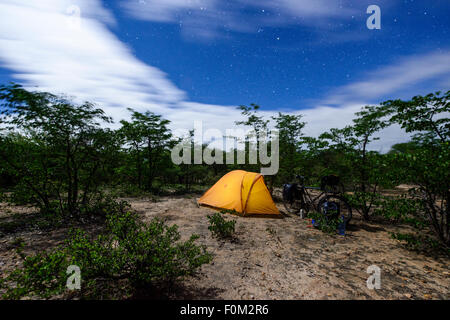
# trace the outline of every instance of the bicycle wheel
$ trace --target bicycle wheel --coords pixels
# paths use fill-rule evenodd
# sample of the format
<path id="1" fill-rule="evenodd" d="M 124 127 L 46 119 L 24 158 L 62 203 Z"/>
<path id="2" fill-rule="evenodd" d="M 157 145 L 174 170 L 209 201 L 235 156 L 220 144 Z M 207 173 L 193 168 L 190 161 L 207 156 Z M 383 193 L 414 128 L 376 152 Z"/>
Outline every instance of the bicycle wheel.
<path id="1" fill-rule="evenodd" d="M 327 195 L 319 200 L 317 207 L 318 212 L 323 214 L 328 217 L 333 218 L 337 218 L 342 217 L 346 226 L 349 224 L 352 217 L 352 211 L 350 206 L 343 196 L 335 195 Z"/>

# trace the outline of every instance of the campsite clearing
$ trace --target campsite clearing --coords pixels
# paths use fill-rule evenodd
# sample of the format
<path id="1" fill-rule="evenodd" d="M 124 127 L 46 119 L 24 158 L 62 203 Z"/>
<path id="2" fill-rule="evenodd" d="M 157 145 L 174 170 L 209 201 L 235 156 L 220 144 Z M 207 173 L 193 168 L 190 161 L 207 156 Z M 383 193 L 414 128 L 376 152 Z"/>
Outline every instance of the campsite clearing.
<path id="1" fill-rule="evenodd" d="M 211 236 L 206 215 L 215 211 L 206 207 L 198 207 L 196 201 L 199 195 L 161 197 L 157 203 L 148 199 L 126 198 L 145 221 L 158 217 L 165 219 L 169 225 L 177 224 L 184 240 L 193 232 L 200 236 L 198 242 L 205 245 L 214 255 L 212 263 L 203 266 L 199 275 L 186 281 L 168 296 L 158 298 L 216 299 L 450 299 L 449 257 L 431 257 L 404 249 L 399 242 L 391 238 L 389 232 L 404 231 L 404 227 L 363 222 L 356 215 L 352 228 L 345 237 L 325 234 L 310 227 L 308 220 L 289 215 L 279 219 L 226 216 L 237 220 L 235 239 L 231 241 L 217 240 Z M 40 250 L 52 248 L 63 241 L 67 230 L 63 228 L 52 232 L 26 231 L 0 237 L 0 273 L 20 265 L 20 259 L 12 249 L 11 242 L 19 236 L 26 242 L 25 252 L 29 253 Z M 368 278 L 367 267 L 374 264 L 381 268 L 381 290 L 369 290 L 365 282 Z M 17 212 L 18 207 L 8 208 L 3 205 L 0 209 L 0 217 L 8 216 L 7 209 Z M 278 208 L 283 211 L 282 205 L 277 203 Z"/>

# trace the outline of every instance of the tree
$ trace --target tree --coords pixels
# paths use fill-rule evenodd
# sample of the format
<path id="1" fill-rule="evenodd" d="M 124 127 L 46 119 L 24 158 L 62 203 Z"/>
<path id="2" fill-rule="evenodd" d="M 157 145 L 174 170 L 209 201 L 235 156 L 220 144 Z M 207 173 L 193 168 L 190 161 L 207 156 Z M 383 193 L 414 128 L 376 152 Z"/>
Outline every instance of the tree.
<path id="1" fill-rule="evenodd" d="M 419 150 L 421 146 L 417 143 L 413 141 L 411 141 L 404 143 L 400 143 L 394 144 L 391 148 L 388 153 L 391 154 L 404 154 L 413 153 L 418 150 Z"/>
<path id="2" fill-rule="evenodd" d="M 425 96 L 416 96 L 407 102 L 399 99 L 386 101 L 381 104 L 382 106 L 379 110 L 384 114 L 390 116 L 389 124 L 397 123 L 407 132 L 416 132 L 417 139 L 425 141 L 429 139 L 436 140 L 442 143 L 448 142 L 450 134 L 450 118 L 447 116 L 450 111 L 450 90 L 443 94 L 439 91 L 435 93 L 431 93 Z"/>
<path id="3" fill-rule="evenodd" d="M 99 121 L 107 123 L 112 122 L 101 109 L 96 108 L 93 104 L 88 102 L 78 105 L 73 104 L 69 99 L 44 92 L 31 92 L 24 89 L 19 85 L 13 84 L 6 86 L 0 86 L 0 98 L 3 116 L 0 120 L 0 124 L 3 125 L 1 138 L 0 157 L 2 163 L 19 181 L 16 192 L 29 195 L 29 199 L 42 210 L 53 211 L 59 208 L 59 212 L 77 215 L 81 212 L 81 206 L 86 205 L 92 192 L 98 188 L 92 188 L 100 182 L 96 181 L 96 174 L 103 160 L 105 145 L 112 139 L 105 139 L 109 134 L 108 130 L 101 129 Z M 12 134 L 12 129 L 19 133 Z"/>
<path id="4" fill-rule="evenodd" d="M 269 120 L 265 120 L 263 116 L 258 115 L 258 111 L 260 108 L 260 106 L 253 103 L 249 106 L 242 105 L 237 108 L 241 110 L 241 114 L 246 117 L 246 121 L 235 121 L 235 125 L 242 125 L 250 127 L 252 129 L 247 134 L 244 141 L 245 145 L 245 159 L 248 159 L 249 163 L 247 166 L 247 170 L 254 171 L 259 171 L 261 166 L 260 160 L 259 156 L 257 158 L 255 164 L 251 164 L 250 153 L 254 153 L 257 155 L 259 155 L 260 144 L 257 139 L 263 134 L 268 135 L 268 128 Z"/>
<path id="5" fill-rule="evenodd" d="M 261 132 L 267 132 L 269 120 L 264 120 L 264 116 L 258 116 L 257 113 L 260 108 L 260 106 L 253 103 L 249 106 L 242 105 L 237 108 L 242 111 L 240 113 L 248 118 L 244 121 L 235 121 L 235 125 L 239 125 L 249 126 L 253 128 L 253 133 L 257 138 Z"/>
<path id="6" fill-rule="evenodd" d="M 379 195 L 378 191 L 380 187 L 387 182 L 384 172 L 388 166 L 385 162 L 386 158 L 376 152 L 368 151 L 368 146 L 372 141 L 380 139 L 373 136 L 387 125 L 383 118 L 384 112 L 375 106 L 365 106 L 361 111 L 356 113 L 356 117 L 353 121 L 353 125 L 340 129 L 331 129 L 330 132 L 322 134 L 320 138 L 331 141 L 334 145 L 333 148 L 342 152 L 348 159 L 351 167 L 350 171 L 354 173 L 353 179 L 356 187 L 352 201 L 356 209 L 360 212 L 364 219 L 368 219 L 371 211 Z"/>
<path id="7" fill-rule="evenodd" d="M 291 178 L 295 169 L 299 167 L 300 163 L 300 151 L 303 140 L 302 141 L 303 135 L 302 131 L 305 125 L 305 122 L 301 121 L 303 115 L 294 115 L 284 114 L 279 112 L 277 116 L 271 117 L 275 122 L 275 127 L 279 133 L 279 146 L 280 168 L 277 177 L 280 182 L 287 182 Z"/>
<path id="8" fill-rule="evenodd" d="M 171 142 L 172 134 L 170 130 L 167 126 L 171 121 L 162 118 L 162 116 L 149 111 L 142 113 L 137 112 L 132 109 L 128 109 L 132 114 L 132 122 L 121 120 L 122 127 L 119 132 L 124 138 L 130 152 L 134 155 L 136 164 L 138 184 L 140 188 L 143 186 L 144 165 L 146 164 L 146 181 L 145 188 L 152 191 L 154 178 L 156 177 L 157 173 L 163 166 L 163 159 L 168 157 L 168 149 Z"/>
<path id="9" fill-rule="evenodd" d="M 399 124 L 406 132 L 415 133 L 412 142 L 415 147 L 414 152 L 402 153 L 396 153 L 396 166 L 402 169 L 400 173 L 403 177 L 418 187 L 412 190 L 414 197 L 422 202 L 424 210 L 422 218 L 427 221 L 439 240 L 448 247 L 450 246 L 449 216 L 450 212 L 450 121 L 449 115 L 450 109 L 450 90 L 441 96 L 441 92 L 432 93 L 425 96 L 416 96 L 409 100 L 389 100 L 382 103 L 380 110 L 387 115 L 389 124 Z M 417 217 L 421 217 L 422 213 L 417 211 Z"/>

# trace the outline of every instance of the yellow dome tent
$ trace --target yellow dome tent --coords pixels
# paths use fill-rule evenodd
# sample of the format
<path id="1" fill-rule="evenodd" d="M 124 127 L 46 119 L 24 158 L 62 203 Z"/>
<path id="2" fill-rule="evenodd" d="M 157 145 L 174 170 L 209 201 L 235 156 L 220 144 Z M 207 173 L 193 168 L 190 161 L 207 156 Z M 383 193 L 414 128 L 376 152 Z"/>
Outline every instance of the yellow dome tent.
<path id="1" fill-rule="evenodd" d="M 245 215 L 250 214 L 265 214 L 276 215 L 280 214 L 272 199 L 261 174 L 239 170 L 235 170 L 226 174 L 218 181 L 198 200 L 198 204 L 212 207 L 220 209 L 227 209 L 234 210 Z"/>

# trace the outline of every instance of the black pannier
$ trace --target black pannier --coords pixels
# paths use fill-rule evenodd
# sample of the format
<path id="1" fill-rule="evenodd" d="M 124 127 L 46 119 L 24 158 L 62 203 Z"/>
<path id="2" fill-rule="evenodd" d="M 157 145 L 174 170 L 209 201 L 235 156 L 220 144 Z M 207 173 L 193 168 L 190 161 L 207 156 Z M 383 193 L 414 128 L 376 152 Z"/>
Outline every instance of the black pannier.
<path id="1" fill-rule="evenodd" d="M 340 180 L 338 176 L 334 175 L 328 175 L 321 178 L 321 183 L 320 188 L 322 191 L 326 191 L 328 188 L 326 187 L 328 187 L 332 190 L 336 188 L 337 188 L 340 183 Z"/>
<path id="2" fill-rule="evenodd" d="M 294 183 L 292 184 L 284 184 L 283 187 L 283 200 L 291 202 L 289 201 L 291 201 L 298 198 L 299 197 L 297 185 L 298 184 Z"/>

